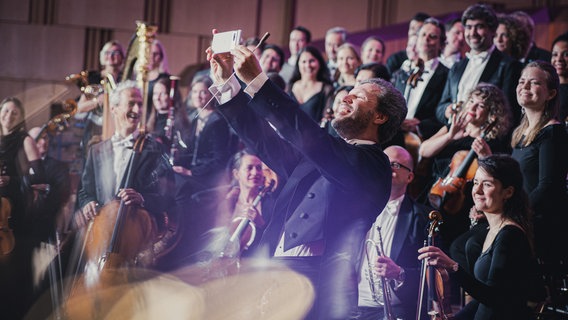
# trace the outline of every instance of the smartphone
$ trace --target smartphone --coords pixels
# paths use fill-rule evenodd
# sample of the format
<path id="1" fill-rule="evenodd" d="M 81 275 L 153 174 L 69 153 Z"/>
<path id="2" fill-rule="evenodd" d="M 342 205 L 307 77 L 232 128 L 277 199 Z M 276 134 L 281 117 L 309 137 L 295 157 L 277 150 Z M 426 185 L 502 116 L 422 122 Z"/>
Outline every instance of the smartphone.
<path id="1" fill-rule="evenodd" d="M 214 53 L 220 53 L 229 52 L 233 49 L 240 43 L 241 37 L 241 29 L 236 30 L 218 33 L 213 35 L 212 45 L 212 49 Z"/>

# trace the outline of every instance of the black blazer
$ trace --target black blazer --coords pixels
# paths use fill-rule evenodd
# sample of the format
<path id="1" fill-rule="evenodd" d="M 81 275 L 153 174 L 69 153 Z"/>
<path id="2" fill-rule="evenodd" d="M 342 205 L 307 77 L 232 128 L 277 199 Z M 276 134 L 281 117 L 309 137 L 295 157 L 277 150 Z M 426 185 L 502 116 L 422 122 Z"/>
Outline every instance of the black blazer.
<path id="1" fill-rule="evenodd" d="M 151 213 L 157 215 L 167 210 L 172 202 L 170 196 L 173 191 L 164 189 L 160 178 L 170 182 L 164 185 L 173 185 L 173 174 L 169 166 L 162 144 L 147 136 L 145 145 L 133 169 L 132 173 L 134 178 L 131 187 L 143 195 L 145 208 Z M 116 195 L 114 184 L 115 175 L 113 166 L 114 156 L 112 141 L 108 139 L 90 147 L 81 179 L 81 187 L 78 193 L 79 209 L 91 201 L 95 201 L 102 206 L 114 199 Z M 125 183 L 126 176 L 123 176 L 121 186 Z"/>
<path id="2" fill-rule="evenodd" d="M 395 292 L 396 296 L 400 299 L 406 315 L 404 319 L 414 319 L 416 311 L 416 301 L 417 301 L 420 279 L 421 262 L 417 258 L 418 254 L 417 250 L 423 246 L 428 234 L 428 215 L 432 208 L 416 202 L 406 195 L 402 201 L 397 222 L 395 229 L 390 255 L 391 259 L 405 270 L 406 278 L 403 285 Z M 362 249 L 357 262 L 358 270 L 360 270 L 361 259 L 364 252 Z M 364 248 L 364 241 L 360 247 Z"/>
<path id="3" fill-rule="evenodd" d="M 508 99 L 514 118 L 513 128 L 519 123 L 521 115 L 520 107 L 517 102 L 516 95 L 516 87 L 522 70 L 522 66 L 520 62 L 512 59 L 498 50 L 494 49 L 481 75 L 479 82 L 483 82 L 493 84 L 502 89 Z M 442 96 L 437 107 L 436 116 L 441 123 L 447 123 L 448 119 L 445 116 L 445 111 L 448 105 L 457 102 L 458 85 L 469 61 L 470 60 L 466 57 L 453 65 L 449 72 Z"/>
<path id="4" fill-rule="evenodd" d="M 418 127 L 421 134 L 421 138 L 424 140 L 429 138 L 439 130 L 443 125 L 436 117 L 436 109 L 440 100 L 448 75 L 449 69 L 440 63 L 439 63 L 435 71 L 427 85 L 422 96 L 421 97 L 416 110 L 415 117 L 421 121 Z M 403 94 L 405 93 L 408 74 L 404 72 L 397 72 L 398 76 L 394 82 L 395 87 Z"/>
<path id="5" fill-rule="evenodd" d="M 246 146 L 254 150 L 265 163 L 285 182 L 275 200 L 271 217 L 259 244 L 259 248 L 265 248 L 272 255 L 280 239 L 281 231 L 285 231 L 284 250 L 322 240 L 325 245 L 321 266 L 320 281 L 321 290 L 325 290 L 327 298 L 333 296 L 341 306 L 356 306 L 357 275 L 355 264 L 360 244 L 375 217 L 386 206 L 391 186 L 391 172 L 389 160 L 377 144 L 369 145 L 351 145 L 343 140 L 332 137 L 305 114 L 291 98 L 268 80 L 252 100 L 242 91 L 229 102 L 220 106 L 219 111 L 224 115 Z M 328 317 L 347 318 L 350 309 L 342 309 L 339 313 Z M 327 289 L 326 285 L 333 286 L 339 283 L 343 288 Z"/>

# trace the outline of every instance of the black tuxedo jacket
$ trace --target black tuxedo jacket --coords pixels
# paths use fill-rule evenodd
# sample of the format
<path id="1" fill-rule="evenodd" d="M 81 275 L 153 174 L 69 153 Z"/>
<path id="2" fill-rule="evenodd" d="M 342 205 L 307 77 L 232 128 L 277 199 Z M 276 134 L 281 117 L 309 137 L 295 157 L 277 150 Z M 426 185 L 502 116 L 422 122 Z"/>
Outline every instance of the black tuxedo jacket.
<path id="1" fill-rule="evenodd" d="M 165 153 L 164 146 L 147 135 L 145 145 L 132 169 L 133 179 L 131 187 L 143 195 L 145 208 L 151 213 L 156 215 L 167 210 L 172 202 L 170 196 L 173 192 L 162 187 L 173 185 L 173 175 L 168 163 Z M 108 139 L 90 147 L 81 179 L 81 187 L 78 194 L 79 209 L 91 201 L 95 201 L 102 206 L 115 199 L 116 193 L 114 180 L 116 176 L 113 167 L 114 155 L 112 141 Z M 121 186 L 125 183 L 126 176 L 123 176 Z M 165 185 L 162 181 L 168 181 Z"/>
<path id="2" fill-rule="evenodd" d="M 416 308 L 420 279 L 421 262 L 417 258 L 418 254 L 417 250 L 423 246 L 428 234 L 428 215 L 432 208 L 416 202 L 406 195 L 401 204 L 395 229 L 390 255 L 391 259 L 405 270 L 406 276 L 404 283 L 395 293 L 402 303 L 401 307 L 405 310 L 405 318 L 411 319 L 415 319 Z M 358 270 L 360 270 L 361 259 L 364 253 L 364 241 L 361 245 L 362 250 L 358 260 Z"/>
<path id="3" fill-rule="evenodd" d="M 483 71 L 479 81 L 492 84 L 502 89 L 509 102 L 514 119 L 513 128 L 519 123 L 521 114 L 520 107 L 517 102 L 516 95 L 516 87 L 522 70 L 522 66 L 520 62 L 512 59 L 498 50 L 494 49 Z M 445 111 L 448 105 L 457 102 L 457 96 L 459 83 L 470 59 L 466 57 L 453 65 L 449 72 L 442 96 L 437 107 L 436 116 L 441 123 L 447 123 L 448 119 L 445 116 Z"/>
<path id="4" fill-rule="evenodd" d="M 357 275 L 355 264 L 360 244 L 375 217 L 385 206 L 390 193 L 391 181 L 391 172 L 389 160 L 378 145 L 353 145 L 330 135 L 309 118 L 288 95 L 268 80 L 252 99 L 242 91 L 230 101 L 220 106 L 219 110 L 227 119 L 245 145 L 254 150 L 259 156 L 284 182 L 272 208 L 271 219 L 266 228 L 259 244 L 259 248 L 269 248 L 269 254 L 273 254 L 283 232 L 285 232 L 284 250 L 322 240 L 325 246 L 320 271 L 320 291 L 325 292 L 326 297 L 335 296 L 336 307 L 341 306 L 336 314 L 327 316 L 327 318 L 347 318 L 351 306 L 356 305 Z"/>
<path id="5" fill-rule="evenodd" d="M 427 139 L 437 132 L 443 125 L 443 124 L 439 122 L 436 116 L 436 110 L 442 94 L 448 75 L 449 69 L 440 63 L 439 63 L 434 73 L 429 81 L 419 102 L 416 110 L 415 117 L 421 121 L 418 127 L 423 140 Z M 408 74 L 400 70 L 396 72 L 397 76 L 393 81 L 396 88 L 404 95 L 407 86 Z"/>

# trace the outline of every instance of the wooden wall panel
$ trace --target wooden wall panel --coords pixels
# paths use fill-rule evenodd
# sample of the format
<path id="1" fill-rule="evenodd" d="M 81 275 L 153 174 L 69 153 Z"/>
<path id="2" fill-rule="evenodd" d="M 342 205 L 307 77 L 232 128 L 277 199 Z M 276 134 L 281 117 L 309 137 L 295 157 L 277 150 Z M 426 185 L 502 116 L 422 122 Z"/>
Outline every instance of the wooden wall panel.
<path id="1" fill-rule="evenodd" d="M 0 20 L 4 22 L 11 22 L 24 23 L 28 21 L 29 9 L 29 1 L 18 1 L 4 0 L 0 0 Z"/>
<path id="2" fill-rule="evenodd" d="M 144 20 L 144 1 L 136 0 L 121 1 L 111 0 L 84 1 L 68 0 L 59 0 L 58 22 L 64 25 L 87 26 L 95 26 L 110 29 L 128 29 L 135 28 L 135 20 Z"/>

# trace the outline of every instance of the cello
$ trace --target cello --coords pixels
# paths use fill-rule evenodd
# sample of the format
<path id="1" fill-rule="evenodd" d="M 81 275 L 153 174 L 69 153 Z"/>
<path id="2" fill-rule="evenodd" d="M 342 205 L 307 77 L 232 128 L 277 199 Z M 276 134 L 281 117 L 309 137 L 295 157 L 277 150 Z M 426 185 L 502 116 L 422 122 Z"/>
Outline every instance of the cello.
<path id="1" fill-rule="evenodd" d="M 428 314 L 431 320 L 449 320 L 453 319 L 453 315 L 451 307 L 450 298 L 451 294 L 449 285 L 449 275 L 446 269 L 432 266 L 428 266 L 428 260 L 422 260 L 419 293 L 417 304 L 416 320 L 421 320 L 424 298 L 426 289 L 428 288 Z M 439 225 L 443 223 L 440 212 L 432 210 L 429 214 L 430 224 L 428 230 L 428 236 L 424 246 L 435 246 L 435 237 L 439 230 Z"/>
<path id="2" fill-rule="evenodd" d="M 450 165 L 450 170 L 445 178 L 439 178 L 432 186 L 428 196 L 430 204 L 437 210 L 443 209 L 447 214 L 457 214 L 462 208 L 465 197 L 464 191 L 466 183 L 472 180 L 477 169 L 477 161 L 475 152 L 472 148 L 468 151 L 463 150 L 456 153 L 452 158 Z M 498 121 L 492 121 L 486 127 L 481 134 L 481 138 L 485 140 L 488 133 L 492 131 Z"/>

